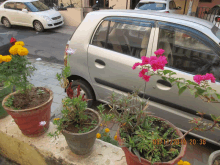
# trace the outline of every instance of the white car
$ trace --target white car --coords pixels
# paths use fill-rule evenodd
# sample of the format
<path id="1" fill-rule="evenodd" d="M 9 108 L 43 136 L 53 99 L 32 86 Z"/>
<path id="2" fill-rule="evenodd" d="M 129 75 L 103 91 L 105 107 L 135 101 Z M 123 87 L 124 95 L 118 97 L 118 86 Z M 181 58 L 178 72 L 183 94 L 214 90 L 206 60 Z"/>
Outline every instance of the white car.
<path id="1" fill-rule="evenodd" d="M 176 7 L 176 5 L 174 1 L 172 0 L 140 0 L 140 1 L 137 5 L 134 10 L 152 10 L 160 12 L 171 13 L 178 14 L 182 14 L 184 13 L 180 10 L 182 9 L 180 6 Z"/>
<path id="2" fill-rule="evenodd" d="M 45 29 L 49 29 L 61 26 L 64 24 L 64 20 L 62 16 L 59 12 L 52 9 L 48 9 L 50 8 L 38 0 L 8 0 L 6 1 L 0 5 L 0 15 L 1 23 L 5 25 L 7 27 L 11 27 L 11 25 L 18 25 L 32 27 L 37 31 L 41 32 Z"/>

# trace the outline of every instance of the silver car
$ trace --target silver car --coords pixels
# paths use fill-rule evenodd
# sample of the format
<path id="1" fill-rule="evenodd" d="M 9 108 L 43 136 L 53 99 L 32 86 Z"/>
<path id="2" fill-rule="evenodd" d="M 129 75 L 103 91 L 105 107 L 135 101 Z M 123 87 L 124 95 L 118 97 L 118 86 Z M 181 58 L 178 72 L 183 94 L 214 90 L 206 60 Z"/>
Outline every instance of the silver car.
<path id="1" fill-rule="evenodd" d="M 141 62 L 141 56 L 155 56 L 154 52 L 160 48 L 165 50 L 165 54 L 168 59 L 168 63 L 165 68 L 176 72 L 178 76 L 193 81 L 193 75 L 198 74 L 213 73 L 217 81 L 215 84 L 211 83 L 212 88 L 216 89 L 220 94 L 220 88 L 219 84 L 220 78 L 220 30 L 210 22 L 197 18 L 175 14 L 169 14 L 150 11 L 120 10 L 115 10 L 107 11 L 103 10 L 89 13 L 71 37 L 67 44 L 66 48 L 76 49 L 76 53 L 70 56 L 71 72 L 69 79 L 72 83 L 72 87 L 75 91 L 78 85 L 81 85 L 82 91 L 88 99 L 92 99 L 88 104 L 90 107 L 95 100 L 107 103 L 109 95 L 114 91 L 119 94 L 126 94 L 136 88 L 140 88 L 140 96 L 146 99 L 150 98 L 150 105 L 149 110 L 158 116 L 168 120 L 183 131 L 189 130 L 192 126 L 188 121 L 198 116 L 195 114 L 199 111 L 206 113 L 205 117 L 205 121 L 211 122 L 210 114 L 220 116 L 220 104 L 210 103 L 203 102 L 200 98 L 195 98 L 189 91 L 185 91 L 182 95 L 178 96 L 178 88 L 176 85 L 172 86 L 169 82 L 163 80 L 158 76 L 153 76 L 147 84 L 138 75 L 140 69 L 132 70 L 133 63 Z M 191 134 L 220 146 L 220 132 L 217 128 L 215 132 L 199 132 L 193 131 Z M 196 141 L 192 139 L 193 144 L 200 144 L 199 140 Z"/>

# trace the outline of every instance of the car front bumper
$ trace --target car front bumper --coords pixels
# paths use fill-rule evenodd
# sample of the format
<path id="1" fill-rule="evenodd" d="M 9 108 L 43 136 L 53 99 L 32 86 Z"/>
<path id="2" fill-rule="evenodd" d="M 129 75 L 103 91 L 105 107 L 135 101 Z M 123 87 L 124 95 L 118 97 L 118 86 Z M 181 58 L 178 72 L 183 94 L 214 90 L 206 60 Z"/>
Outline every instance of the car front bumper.
<path id="1" fill-rule="evenodd" d="M 43 23 L 44 29 L 50 29 L 58 27 L 64 25 L 64 20 L 62 19 L 57 21 L 46 22 L 46 21 Z"/>

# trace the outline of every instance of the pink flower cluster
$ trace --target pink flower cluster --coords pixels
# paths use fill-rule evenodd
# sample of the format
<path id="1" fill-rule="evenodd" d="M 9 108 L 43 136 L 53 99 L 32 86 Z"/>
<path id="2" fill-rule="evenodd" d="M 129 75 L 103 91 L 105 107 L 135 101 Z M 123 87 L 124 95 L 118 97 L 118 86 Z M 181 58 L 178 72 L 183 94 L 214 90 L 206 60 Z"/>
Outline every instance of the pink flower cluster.
<path id="1" fill-rule="evenodd" d="M 206 75 L 195 75 L 193 78 L 196 83 L 200 84 L 202 82 L 200 81 L 211 80 L 212 83 L 215 83 L 215 79 L 216 79 L 212 73 L 206 73 Z"/>
<path id="2" fill-rule="evenodd" d="M 163 70 L 165 65 L 167 64 L 167 60 L 165 56 L 161 56 L 164 52 L 164 50 L 162 49 L 160 49 L 154 52 L 156 55 L 160 55 L 159 57 L 155 56 L 151 56 L 150 58 L 145 56 L 142 57 L 141 60 L 142 58 L 142 63 L 138 63 L 140 62 L 134 64 L 132 68 L 133 70 L 136 69 L 137 66 L 142 66 L 148 64 L 150 64 L 153 70 L 155 71 L 159 69 L 162 69 Z M 139 73 L 139 77 L 143 77 L 141 78 L 148 82 L 150 78 L 150 76 L 144 74 L 149 71 L 146 69 L 142 69 Z"/>

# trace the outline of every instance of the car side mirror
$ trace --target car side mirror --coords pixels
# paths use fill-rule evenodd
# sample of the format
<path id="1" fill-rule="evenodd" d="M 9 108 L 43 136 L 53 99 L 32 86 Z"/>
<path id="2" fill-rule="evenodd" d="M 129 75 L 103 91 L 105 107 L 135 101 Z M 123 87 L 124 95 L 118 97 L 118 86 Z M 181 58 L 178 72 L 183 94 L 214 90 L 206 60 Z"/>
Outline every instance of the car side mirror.
<path id="1" fill-rule="evenodd" d="M 22 9 L 22 12 L 28 13 L 28 10 L 26 9 Z"/>

